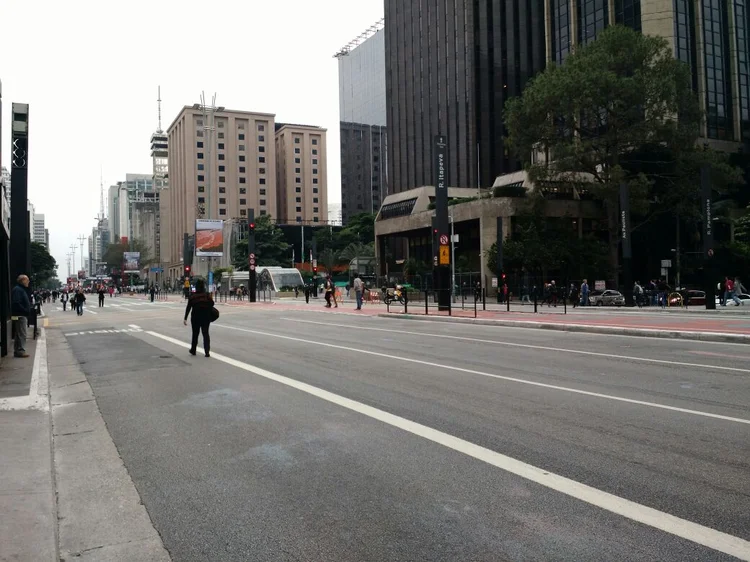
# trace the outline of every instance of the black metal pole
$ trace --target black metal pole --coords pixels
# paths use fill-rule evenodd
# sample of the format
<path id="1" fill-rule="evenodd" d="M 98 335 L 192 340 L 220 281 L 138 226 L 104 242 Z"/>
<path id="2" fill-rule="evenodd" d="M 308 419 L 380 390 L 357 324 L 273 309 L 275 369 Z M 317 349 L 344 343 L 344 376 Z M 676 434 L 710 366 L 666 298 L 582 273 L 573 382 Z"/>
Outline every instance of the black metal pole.
<path id="1" fill-rule="evenodd" d="M 248 294 L 249 302 L 255 303 L 257 299 L 257 280 L 256 265 L 257 261 L 256 256 L 256 242 L 254 228 L 254 209 L 248 209 L 248 252 L 249 270 L 248 277 Z M 264 294 L 264 302 L 265 300 L 265 292 Z"/>

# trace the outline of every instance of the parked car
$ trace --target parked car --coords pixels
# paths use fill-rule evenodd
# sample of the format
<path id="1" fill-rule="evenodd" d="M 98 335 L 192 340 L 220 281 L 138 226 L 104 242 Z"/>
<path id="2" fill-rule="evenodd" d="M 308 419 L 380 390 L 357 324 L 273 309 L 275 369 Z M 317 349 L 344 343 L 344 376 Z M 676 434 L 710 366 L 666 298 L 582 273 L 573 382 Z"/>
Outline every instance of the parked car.
<path id="1" fill-rule="evenodd" d="M 589 297 L 589 301 L 592 306 L 625 306 L 625 297 L 619 291 L 613 290 L 606 290 L 604 291 L 593 291 Z"/>
<path id="2" fill-rule="evenodd" d="M 750 295 L 746 294 L 738 294 L 737 296 L 743 305 L 750 305 Z M 731 299 L 727 302 L 727 306 L 737 306 L 735 302 Z M 720 307 L 720 301 L 718 295 L 716 298 L 716 305 Z"/>
<path id="3" fill-rule="evenodd" d="M 668 304 L 670 307 L 675 306 L 680 306 L 684 304 L 686 306 L 704 306 L 706 296 L 705 291 L 699 290 L 687 290 L 683 289 L 669 294 L 668 300 Z"/>

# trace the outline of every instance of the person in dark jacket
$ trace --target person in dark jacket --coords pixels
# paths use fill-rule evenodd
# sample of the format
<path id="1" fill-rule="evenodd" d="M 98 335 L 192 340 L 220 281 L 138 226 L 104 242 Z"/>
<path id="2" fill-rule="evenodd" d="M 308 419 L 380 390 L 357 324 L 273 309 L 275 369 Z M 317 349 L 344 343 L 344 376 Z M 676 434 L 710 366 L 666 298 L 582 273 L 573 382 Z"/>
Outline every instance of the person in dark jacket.
<path id="1" fill-rule="evenodd" d="M 187 325 L 188 316 L 191 315 L 192 338 L 190 352 L 191 355 L 196 355 L 196 351 L 199 332 L 201 332 L 203 337 L 203 345 L 206 357 L 210 357 L 210 343 L 209 328 L 212 317 L 212 310 L 214 306 L 214 301 L 206 291 L 205 281 L 199 280 L 195 283 L 196 291 L 189 297 L 184 318 L 184 325 Z"/>
<path id="2" fill-rule="evenodd" d="M 104 307 L 105 296 L 106 290 L 103 284 L 101 285 L 100 285 L 97 292 L 98 292 L 98 301 L 99 307 Z"/>
<path id="3" fill-rule="evenodd" d="M 20 358 L 28 358 L 25 348 L 27 334 L 28 318 L 31 313 L 31 303 L 28 294 L 29 277 L 25 275 L 20 275 L 17 279 L 17 285 L 12 289 L 11 300 L 11 315 L 13 318 L 13 327 L 15 336 L 14 341 L 14 356 Z"/>

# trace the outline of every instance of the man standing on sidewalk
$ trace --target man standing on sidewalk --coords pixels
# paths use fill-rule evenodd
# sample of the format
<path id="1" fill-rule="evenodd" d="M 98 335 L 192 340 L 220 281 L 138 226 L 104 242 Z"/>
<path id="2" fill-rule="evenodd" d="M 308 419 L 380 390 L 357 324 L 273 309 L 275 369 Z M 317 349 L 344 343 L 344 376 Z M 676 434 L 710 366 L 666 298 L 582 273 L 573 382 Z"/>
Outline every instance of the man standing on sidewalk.
<path id="1" fill-rule="evenodd" d="M 356 302 L 356 310 L 361 310 L 363 301 L 363 283 L 358 274 L 353 281 L 353 288 L 355 292 Z"/>
<path id="2" fill-rule="evenodd" d="M 13 321 L 13 328 L 15 336 L 14 341 L 14 356 L 20 358 L 28 358 L 25 348 L 27 334 L 28 318 L 31 313 L 31 306 L 27 290 L 29 283 L 29 277 L 23 274 L 17 277 L 17 284 L 12 291 L 12 304 L 11 313 Z"/>

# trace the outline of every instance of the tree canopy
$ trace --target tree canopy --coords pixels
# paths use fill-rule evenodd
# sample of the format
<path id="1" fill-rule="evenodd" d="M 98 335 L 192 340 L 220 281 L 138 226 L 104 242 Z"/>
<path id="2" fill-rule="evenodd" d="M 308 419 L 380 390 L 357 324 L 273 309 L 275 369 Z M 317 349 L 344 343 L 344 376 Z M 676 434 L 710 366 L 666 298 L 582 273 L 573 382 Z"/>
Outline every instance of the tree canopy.
<path id="1" fill-rule="evenodd" d="M 285 241 L 283 231 L 275 225 L 270 215 L 263 215 L 255 219 L 255 252 L 257 265 L 266 267 L 286 265 L 291 263 L 290 245 Z M 233 264 L 236 270 L 248 271 L 248 240 L 246 238 L 235 243 L 232 256 Z"/>
<path id="2" fill-rule="evenodd" d="M 144 241 L 134 239 L 125 244 L 118 241 L 109 245 L 104 253 L 102 260 L 106 263 L 109 268 L 114 267 L 121 267 L 124 259 L 122 255 L 126 252 L 140 252 L 140 258 L 139 263 L 140 267 L 148 266 L 152 262 L 154 258 L 151 254 L 149 247 Z"/>
<path id="3" fill-rule="evenodd" d="M 40 286 L 46 285 L 47 281 L 56 277 L 56 271 L 57 267 L 56 260 L 49 253 L 45 245 L 32 241 L 30 246 L 31 260 L 31 270 L 28 275 L 34 284 Z"/>
<path id="4" fill-rule="evenodd" d="M 551 65 L 528 85 L 521 96 L 507 101 L 506 112 L 509 147 L 526 163 L 532 183 L 541 188 L 550 183 L 570 186 L 580 194 L 589 194 L 603 203 L 607 213 L 610 238 L 610 260 L 612 272 L 617 269 L 619 188 L 622 181 L 629 186 L 631 211 L 646 221 L 650 213 L 683 211 L 697 207 L 698 173 L 700 162 L 708 161 L 720 168 L 719 172 L 733 173 L 732 169 L 720 169 L 725 162 L 720 155 L 697 147 L 701 114 L 688 66 L 676 59 L 664 38 L 647 36 L 623 26 L 612 26 L 601 33 L 596 40 L 577 49 L 559 66 Z"/>

